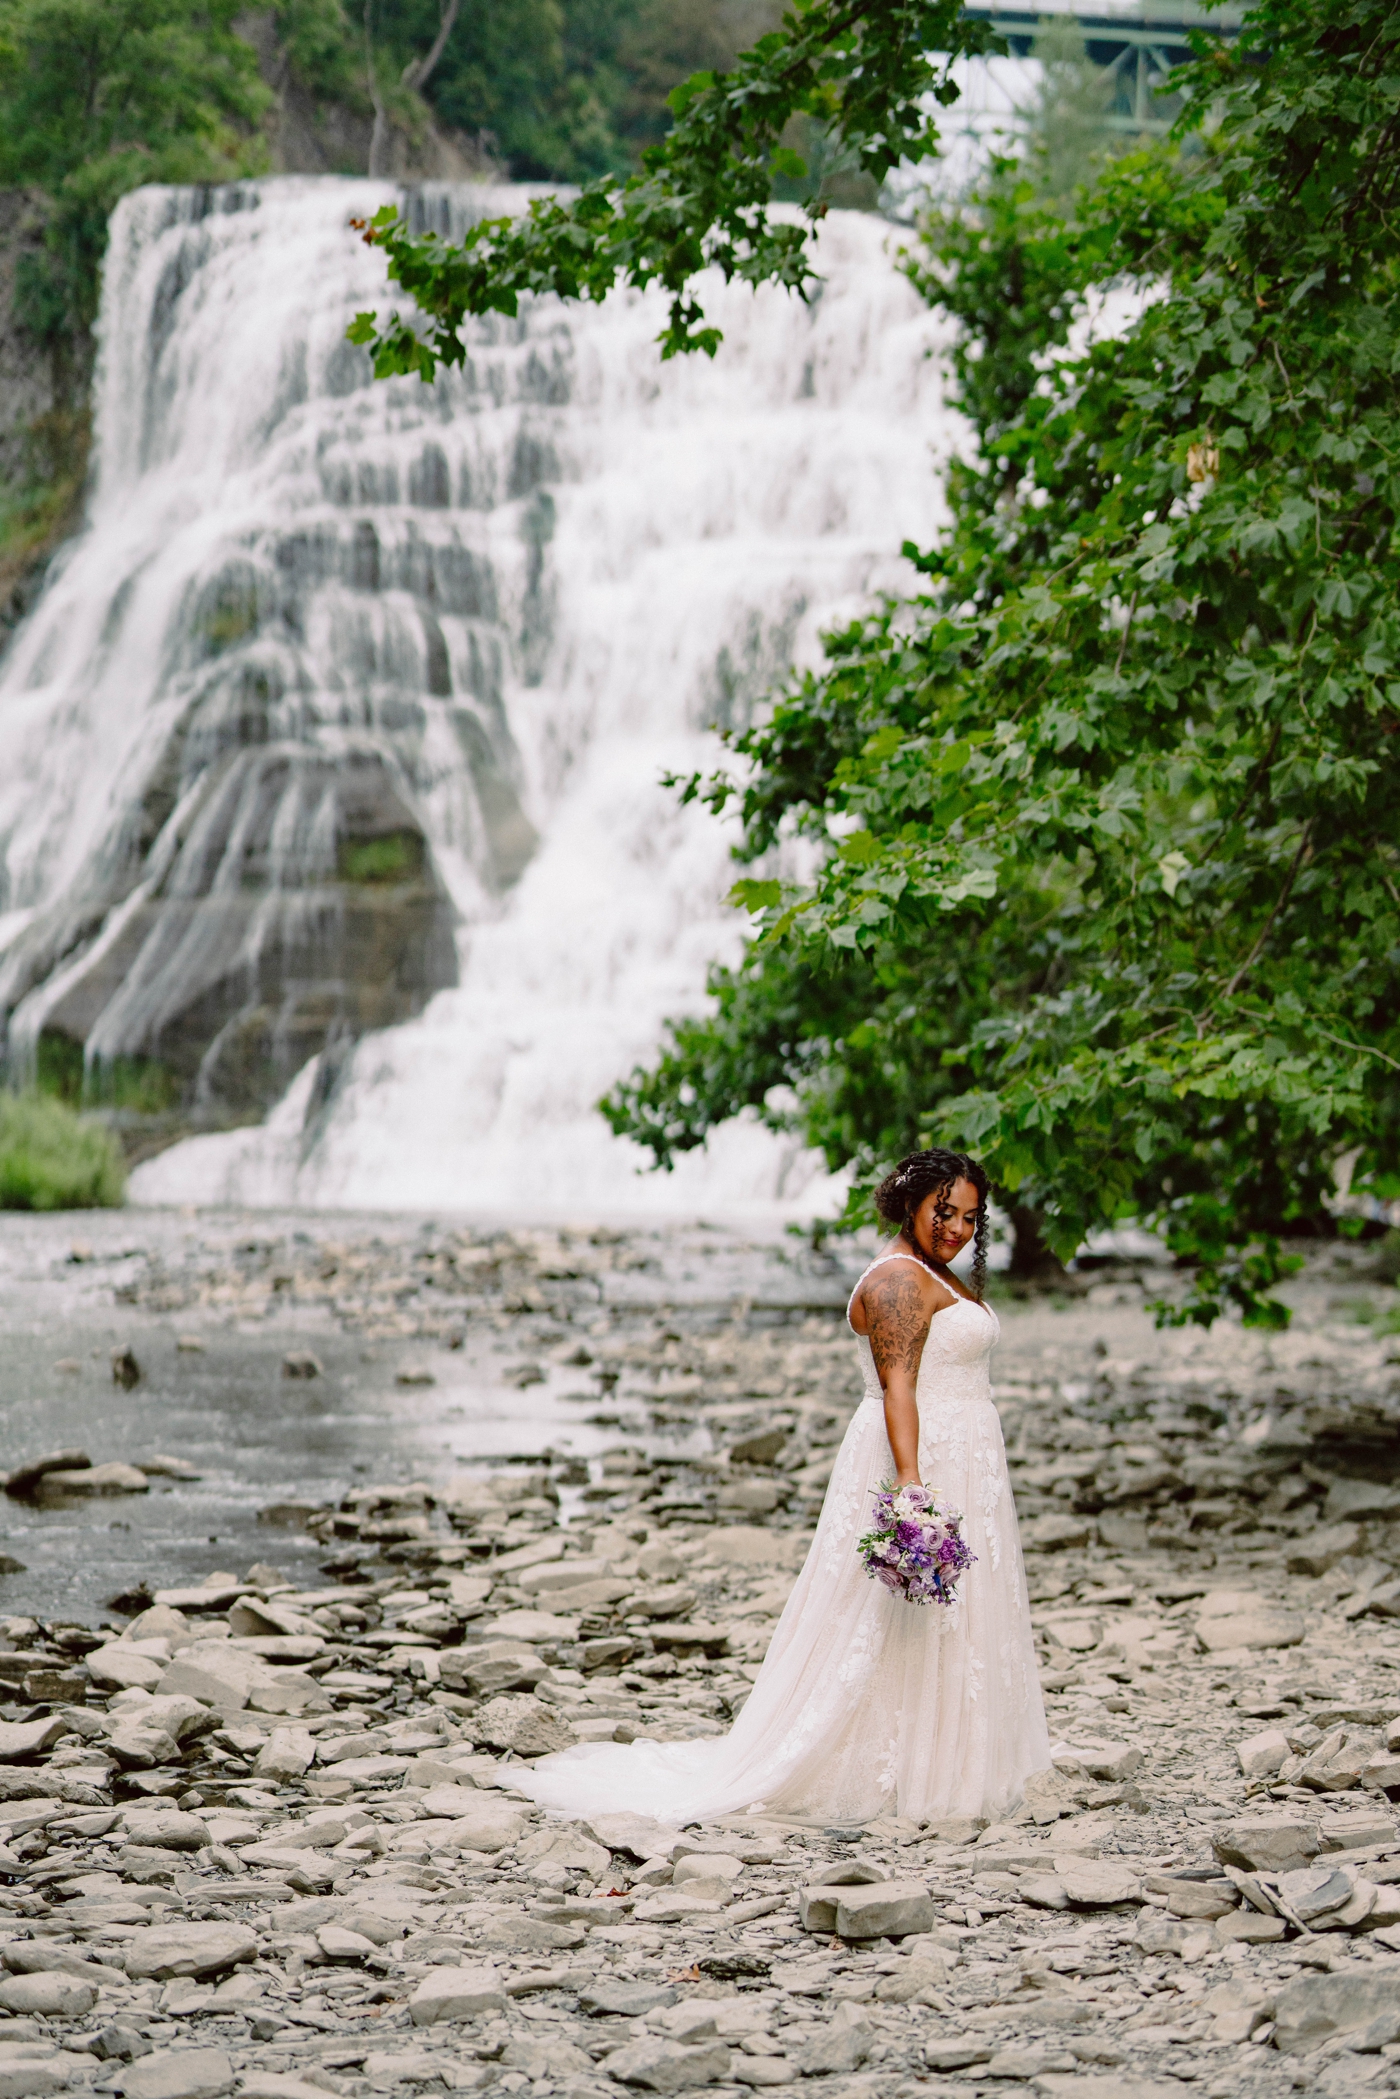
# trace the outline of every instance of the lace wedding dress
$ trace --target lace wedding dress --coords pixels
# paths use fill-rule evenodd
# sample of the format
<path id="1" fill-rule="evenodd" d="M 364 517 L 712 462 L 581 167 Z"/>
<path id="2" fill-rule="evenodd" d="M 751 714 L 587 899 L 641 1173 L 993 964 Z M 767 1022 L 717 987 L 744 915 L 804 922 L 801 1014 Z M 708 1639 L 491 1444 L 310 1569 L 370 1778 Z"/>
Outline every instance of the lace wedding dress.
<path id="1" fill-rule="evenodd" d="M 870 1516 L 872 1491 L 894 1474 L 879 1380 L 868 1338 L 856 1336 L 865 1390 L 839 1450 L 813 1544 L 774 1634 L 751 1695 L 727 1736 L 694 1742 L 579 1745 L 519 1769 L 513 1782 L 547 1808 L 576 1815 L 628 1810 L 675 1822 L 767 1809 L 837 1821 L 895 1814 L 921 1819 L 1002 1815 L 1016 1803 L 1026 1777 L 1050 1763 L 1050 1746 L 1034 1651 L 1026 1584 L 1000 1422 L 991 1398 L 989 1358 L 1000 1331 L 990 1309 L 960 1297 L 932 1318 L 917 1381 L 921 1477 L 963 1515 L 963 1532 L 975 1557 L 952 1607 L 909 1605 L 865 1575 L 855 1545 Z"/>

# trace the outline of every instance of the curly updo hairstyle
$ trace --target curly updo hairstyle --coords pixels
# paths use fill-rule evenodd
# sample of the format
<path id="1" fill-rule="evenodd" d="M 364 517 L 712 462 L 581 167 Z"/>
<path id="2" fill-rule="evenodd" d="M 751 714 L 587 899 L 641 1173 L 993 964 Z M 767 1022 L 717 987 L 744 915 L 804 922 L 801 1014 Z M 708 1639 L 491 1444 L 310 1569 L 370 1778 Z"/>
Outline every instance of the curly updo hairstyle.
<path id="1" fill-rule="evenodd" d="M 947 1197 L 957 1180 L 965 1179 L 975 1187 L 979 1199 L 971 1277 L 974 1294 L 980 1301 L 985 1289 L 989 1183 L 981 1163 L 962 1153 L 935 1147 L 906 1156 L 876 1189 L 874 1199 L 879 1216 L 898 1230 L 903 1230 L 929 1195 L 939 1198 L 939 1215 L 951 1214 Z"/>

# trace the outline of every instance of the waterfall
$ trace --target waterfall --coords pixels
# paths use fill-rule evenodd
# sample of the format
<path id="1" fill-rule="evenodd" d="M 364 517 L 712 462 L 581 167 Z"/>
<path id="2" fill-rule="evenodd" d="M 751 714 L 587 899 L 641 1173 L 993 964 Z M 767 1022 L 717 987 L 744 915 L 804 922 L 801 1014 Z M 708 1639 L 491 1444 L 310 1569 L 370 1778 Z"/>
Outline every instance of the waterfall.
<path id="1" fill-rule="evenodd" d="M 931 318 L 893 264 L 898 234 L 876 218 L 833 211 L 819 233 L 823 287 L 808 307 L 779 291 L 705 286 L 725 340 L 717 358 L 659 362 L 660 299 L 624 291 L 594 308 L 537 300 L 517 319 L 472 323 L 465 366 L 437 381 L 376 384 L 344 330 L 357 309 L 389 306 L 381 259 L 348 229 L 391 194 L 382 183 L 285 177 L 212 190 L 143 189 L 114 214 L 100 321 L 94 475 L 85 522 L 0 667 L 0 1001 L 8 1069 L 105 1104 L 148 1157 L 132 1179 L 138 1200 L 567 1209 L 799 1210 L 831 1199 L 819 1161 L 742 1121 L 668 1177 L 638 1178 L 643 1153 L 612 1138 L 592 1103 L 655 1045 L 664 1016 L 700 1008 L 706 964 L 738 954 L 730 825 L 676 802 L 659 777 L 717 761 L 716 727 L 741 722 L 788 665 L 816 660 L 818 631 L 909 577 L 897 549 L 941 523 L 939 467 L 956 435 L 941 400 Z M 418 222 L 459 229 L 474 214 L 518 208 L 524 191 L 465 188 L 408 192 Z"/>

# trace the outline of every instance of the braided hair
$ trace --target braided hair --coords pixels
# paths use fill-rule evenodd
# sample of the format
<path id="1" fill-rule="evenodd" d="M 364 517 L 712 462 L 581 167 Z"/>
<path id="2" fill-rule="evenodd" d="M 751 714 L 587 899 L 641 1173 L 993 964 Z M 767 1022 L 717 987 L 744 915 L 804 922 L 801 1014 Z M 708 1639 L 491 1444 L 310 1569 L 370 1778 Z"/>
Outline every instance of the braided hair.
<path id="1" fill-rule="evenodd" d="M 979 1204 L 973 1242 L 974 1248 L 971 1276 L 973 1292 L 979 1301 L 985 1292 L 989 1182 L 984 1168 L 967 1154 L 935 1147 L 906 1156 L 876 1189 L 873 1201 L 880 1216 L 899 1231 L 907 1228 L 922 1203 L 932 1194 L 937 1198 L 940 1217 L 951 1214 L 947 1196 L 958 1179 L 968 1180 L 978 1192 Z"/>

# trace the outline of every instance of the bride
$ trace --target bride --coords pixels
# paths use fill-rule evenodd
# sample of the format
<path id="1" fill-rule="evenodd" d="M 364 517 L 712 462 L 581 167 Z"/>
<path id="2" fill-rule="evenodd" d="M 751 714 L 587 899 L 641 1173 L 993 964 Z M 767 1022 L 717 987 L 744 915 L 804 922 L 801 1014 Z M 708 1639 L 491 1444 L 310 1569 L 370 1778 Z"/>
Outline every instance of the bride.
<path id="1" fill-rule="evenodd" d="M 984 1298 L 987 1178 L 980 1165 L 960 1153 L 929 1149 L 906 1158 L 876 1191 L 877 1208 L 899 1233 L 857 1283 L 848 1308 L 866 1389 L 839 1450 L 813 1543 L 745 1707 L 726 1737 L 690 1742 L 579 1745 L 517 1770 L 513 1782 L 547 1808 L 576 1815 L 628 1809 L 679 1823 L 750 1811 L 781 1811 L 839 1822 L 892 1814 L 928 1821 L 957 1816 L 999 1817 L 1015 1806 L 1027 1775 L 1049 1765 L 1050 1748 L 1034 1652 L 1025 1577 L 999 1419 L 991 1398 L 988 1361 L 1000 1329 Z M 963 1516 L 963 1536 L 976 1557 L 950 1607 L 906 1603 L 866 1575 L 856 1549 L 878 1487 L 890 1480 L 927 1485 Z M 972 1241 L 971 1292 L 952 1274 L 949 1264 Z"/>

